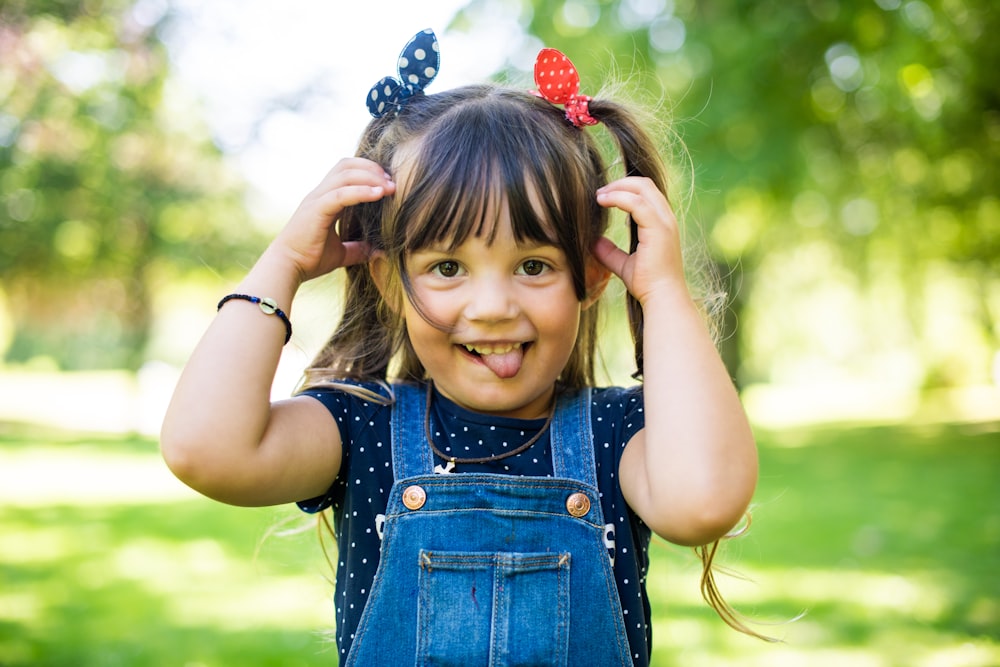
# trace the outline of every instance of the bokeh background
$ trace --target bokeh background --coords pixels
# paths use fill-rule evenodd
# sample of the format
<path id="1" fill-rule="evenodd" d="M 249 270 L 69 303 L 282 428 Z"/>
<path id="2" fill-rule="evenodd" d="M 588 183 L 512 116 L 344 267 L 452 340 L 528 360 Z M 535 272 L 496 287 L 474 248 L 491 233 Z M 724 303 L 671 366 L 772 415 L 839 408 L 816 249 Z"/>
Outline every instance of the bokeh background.
<path id="1" fill-rule="evenodd" d="M 526 0 L 348 3 L 331 0 L 217 0 L 2 0 L 0 21 L 0 665 L 334 665 L 330 574 L 312 522 L 290 508 L 236 509 L 201 498 L 175 481 L 159 460 L 155 433 L 179 369 L 225 295 L 306 193 L 340 157 L 349 155 L 368 117 L 361 99 L 414 31 L 433 26 L 442 42 L 442 72 L 433 90 L 493 78 L 530 88 L 533 57 L 544 44 L 564 50 L 582 71 L 583 92 L 596 95 L 610 80 L 657 109 L 672 131 L 664 146 L 674 166 L 671 198 L 684 217 L 691 265 L 714 269 L 727 295 L 720 345 L 758 434 L 763 468 L 750 532 L 724 547 L 722 590 L 757 630 L 783 640 L 768 644 L 729 630 L 698 598 L 698 562 L 688 550 L 657 542 L 649 585 L 655 619 L 655 665 L 990 667 L 1000 665 L 1000 305 L 1000 16 L 992 0 Z M 287 396 L 337 316 L 337 278 L 307 284 L 293 306 L 295 332 L 275 381 L 274 396 Z M 605 309 L 607 380 L 628 379 L 618 292 Z"/>

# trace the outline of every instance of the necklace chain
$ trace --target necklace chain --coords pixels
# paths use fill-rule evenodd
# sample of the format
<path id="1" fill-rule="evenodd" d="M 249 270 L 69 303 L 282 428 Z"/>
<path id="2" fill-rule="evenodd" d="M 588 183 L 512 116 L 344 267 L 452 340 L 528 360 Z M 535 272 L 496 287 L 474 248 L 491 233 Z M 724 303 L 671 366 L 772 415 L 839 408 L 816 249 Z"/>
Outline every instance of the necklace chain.
<path id="1" fill-rule="evenodd" d="M 460 458 L 443 453 L 435 444 L 431 436 L 430 418 L 433 388 L 433 382 L 428 382 L 425 416 L 425 436 L 433 452 L 442 459 L 452 464 L 452 469 L 454 465 L 458 465 L 487 463 L 504 459 L 522 453 L 535 444 L 548 429 L 553 419 L 555 408 L 555 401 L 554 396 L 545 422 L 536 434 L 526 442 L 514 449 L 504 453 L 484 457 L 472 458 Z"/>

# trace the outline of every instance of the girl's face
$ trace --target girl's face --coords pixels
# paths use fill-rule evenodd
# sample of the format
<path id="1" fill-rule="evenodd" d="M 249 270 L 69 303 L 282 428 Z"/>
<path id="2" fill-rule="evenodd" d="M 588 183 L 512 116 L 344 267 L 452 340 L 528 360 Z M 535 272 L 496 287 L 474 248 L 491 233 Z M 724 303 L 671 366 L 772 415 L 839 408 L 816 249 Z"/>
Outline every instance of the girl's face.
<path id="1" fill-rule="evenodd" d="M 547 414 L 556 380 L 567 363 L 576 341 L 582 308 L 589 306 L 577 300 L 565 254 L 558 247 L 532 242 L 520 245 L 515 241 L 507 215 L 500 215 L 496 236 L 490 244 L 484 237 L 472 236 L 452 251 L 445 246 L 424 248 L 409 254 L 406 263 L 416 301 L 424 315 L 404 298 L 404 316 L 412 348 L 440 392 L 469 410 L 530 419 Z"/>

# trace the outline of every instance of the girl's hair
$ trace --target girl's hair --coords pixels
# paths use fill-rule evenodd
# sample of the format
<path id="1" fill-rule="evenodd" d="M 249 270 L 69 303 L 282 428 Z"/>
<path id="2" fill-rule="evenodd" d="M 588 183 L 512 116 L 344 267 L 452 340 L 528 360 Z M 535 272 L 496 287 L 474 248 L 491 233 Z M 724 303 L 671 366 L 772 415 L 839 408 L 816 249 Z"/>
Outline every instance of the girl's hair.
<path id="1" fill-rule="evenodd" d="M 419 311 L 404 266 L 407 253 L 435 244 L 456 247 L 471 235 L 493 240 L 501 203 L 506 203 L 515 239 L 556 245 L 567 255 L 578 300 L 586 299 L 586 263 L 595 242 L 608 229 L 608 211 L 597 204 L 595 191 L 608 181 L 608 167 L 590 134 L 568 123 L 561 108 L 527 92 L 484 83 L 411 98 L 395 117 L 390 114 L 372 121 L 362 136 L 357 154 L 387 167 L 398 181 L 396 196 L 348 208 L 338 222 L 342 241 L 364 241 L 385 254 L 392 269 L 388 298 L 402 299 L 404 292 Z M 364 264 L 347 268 L 343 319 L 306 373 L 306 386 L 332 380 L 424 380 L 424 370 L 408 342 L 399 302 L 387 303 Z M 667 173 L 653 141 L 634 115 L 613 101 L 592 100 L 589 113 L 603 123 L 617 143 L 626 175 L 648 176 L 664 192 Z M 589 308 L 582 315 L 577 343 L 559 380 L 562 387 L 575 388 L 594 383 L 597 308 Z M 642 312 L 635 300 L 627 296 L 637 369 L 642 369 Z M 630 251 L 635 249 L 634 223 L 633 231 Z"/>
<path id="2" fill-rule="evenodd" d="M 405 267 L 407 254 L 435 244 L 456 248 L 471 236 L 494 240 L 502 204 L 506 204 L 515 240 L 553 244 L 566 253 L 577 297 L 581 301 L 587 297 L 586 266 L 592 247 L 608 226 L 608 211 L 596 203 L 596 190 L 609 181 L 609 167 L 590 133 L 569 123 L 562 109 L 530 93 L 486 83 L 410 98 L 397 115 L 389 114 L 371 121 L 362 136 L 357 154 L 389 169 L 398 183 L 395 196 L 345 209 L 338 223 L 342 241 L 364 241 L 385 254 L 392 271 L 384 298 L 365 264 L 347 267 L 343 316 L 331 337 L 305 373 L 304 387 L 348 381 L 424 380 L 425 371 L 410 345 L 402 316 L 401 299 L 408 297 L 419 312 Z M 656 144 L 635 113 L 614 101 L 595 99 L 589 102 L 589 114 L 605 126 L 614 140 L 624 175 L 649 177 L 662 192 L 666 192 L 666 170 Z M 577 343 L 558 381 L 563 388 L 577 388 L 594 384 L 597 307 L 582 313 Z M 706 600 L 730 626 L 757 637 L 720 596 L 711 571 L 718 542 L 696 550 L 704 565 L 702 591 Z M 633 297 L 626 297 L 638 377 L 642 368 L 642 309 Z M 635 223 L 629 218 L 630 252 L 636 251 L 637 239 Z M 341 386 L 356 393 L 364 390 L 353 383 Z M 367 398 L 384 401 L 380 396 L 366 394 Z"/>

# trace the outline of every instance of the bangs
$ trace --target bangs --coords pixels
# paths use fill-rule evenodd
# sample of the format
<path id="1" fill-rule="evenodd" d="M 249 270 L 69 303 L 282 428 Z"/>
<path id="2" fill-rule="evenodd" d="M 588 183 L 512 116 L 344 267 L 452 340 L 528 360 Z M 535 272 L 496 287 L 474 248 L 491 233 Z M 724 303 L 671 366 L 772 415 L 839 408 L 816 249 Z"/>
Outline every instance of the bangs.
<path id="1" fill-rule="evenodd" d="M 557 167 L 551 156 L 560 154 L 557 148 L 538 136 L 540 128 L 516 127 L 518 120 L 485 105 L 474 105 L 441 121 L 437 131 L 429 132 L 419 143 L 411 158 L 403 203 L 397 212 L 396 229 L 402 236 L 403 247 L 410 251 L 434 245 L 454 249 L 470 237 L 484 238 L 490 245 L 494 240 L 504 213 L 508 213 L 514 239 L 519 243 L 530 242 L 563 246 L 571 216 L 561 209 L 560 199 L 554 189 L 557 182 Z"/>

